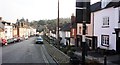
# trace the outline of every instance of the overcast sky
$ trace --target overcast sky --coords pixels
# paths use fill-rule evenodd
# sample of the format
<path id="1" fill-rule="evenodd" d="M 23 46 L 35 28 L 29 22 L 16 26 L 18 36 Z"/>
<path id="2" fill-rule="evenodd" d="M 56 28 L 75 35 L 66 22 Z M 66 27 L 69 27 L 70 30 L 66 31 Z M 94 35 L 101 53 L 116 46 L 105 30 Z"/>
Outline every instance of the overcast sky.
<path id="1" fill-rule="evenodd" d="M 30 21 L 34 20 L 47 19 L 56 19 L 57 17 L 57 6 L 58 8 L 57 3 L 58 0 L 0 0 L 0 9 L 1 7 L 0 11 L 0 15 L 3 19 L 3 20 L 7 21 L 11 21 L 15 22 L 17 18 L 18 19 L 21 19 L 23 16 L 26 20 L 27 17 Z M 76 0 L 60 0 L 60 17 L 65 18 L 69 17 L 73 14 L 71 13 L 75 13 L 75 6 Z M 98 1 L 101 1 L 99 0 L 91 0 L 92 3 L 94 3 Z"/>

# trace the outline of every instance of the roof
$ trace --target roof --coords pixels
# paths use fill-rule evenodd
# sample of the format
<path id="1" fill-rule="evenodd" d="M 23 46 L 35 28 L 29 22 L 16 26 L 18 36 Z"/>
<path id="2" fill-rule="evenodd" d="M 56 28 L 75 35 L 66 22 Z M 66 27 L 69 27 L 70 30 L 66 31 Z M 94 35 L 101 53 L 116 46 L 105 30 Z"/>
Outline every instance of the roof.
<path id="1" fill-rule="evenodd" d="M 3 26 L 2 22 L 0 22 L 0 28 L 4 29 L 4 24 Z"/>
<path id="2" fill-rule="evenodd" d="M 120 7 L 120 1 L 116 3 L 115 7 Z"/>
<path id="3" fill-rule="evenodd" d="M 61 28 L 60 31 L 70 31 L 71 25 L 71 23 L 66 23 L 68 24 L 64 24 Z"/>
<path id="4" fill-rule="evenodd" d="M 92 4 L 90 10 L 91 8 L 91 12 L 95 12 L 96 11 L 101 10 L 101 2 L 96 2 L 98 3 Z"/>
<path id="5" fill-rule="evenodd" d="M 119 7 L 120 5 L 120 1 L 116 2 L 112 1 L 104 8 L 101 8 L 101 2 L 99 0 L 99 2 L 92 4 L 90 10 L 91 8 L 91 12 L 99 11 L 100 10 L 112 7 Z"/>
<path id="6" fill-rule="evenodd" d="M 1 23 L 5 25 L 5 23 L 6 23 L 10 25 L 11 23 L 10 22 L 2 21 Z"/>

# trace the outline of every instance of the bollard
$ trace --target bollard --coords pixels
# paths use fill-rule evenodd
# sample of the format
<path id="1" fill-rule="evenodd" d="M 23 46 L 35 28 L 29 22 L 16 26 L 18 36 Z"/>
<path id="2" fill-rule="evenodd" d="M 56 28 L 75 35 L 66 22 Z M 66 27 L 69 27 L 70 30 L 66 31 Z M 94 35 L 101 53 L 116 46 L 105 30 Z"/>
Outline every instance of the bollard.
<path id="1" fill-rule="evenodd" d="M 107 57 L 108 56 L 104 55 L 104 65 L 107 65 Z"/>

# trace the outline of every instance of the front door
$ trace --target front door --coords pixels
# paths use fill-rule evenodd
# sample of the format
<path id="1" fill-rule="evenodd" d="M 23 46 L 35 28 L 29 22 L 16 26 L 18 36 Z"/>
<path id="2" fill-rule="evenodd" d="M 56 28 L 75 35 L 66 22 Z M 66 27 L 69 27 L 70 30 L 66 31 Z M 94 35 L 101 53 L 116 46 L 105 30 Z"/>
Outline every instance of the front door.
<path id="1" fill-rule="evenodd" d="M 120 53 L 120 37 L 117 37 L 116 44 L 116 48 L 118 53 Z"/>

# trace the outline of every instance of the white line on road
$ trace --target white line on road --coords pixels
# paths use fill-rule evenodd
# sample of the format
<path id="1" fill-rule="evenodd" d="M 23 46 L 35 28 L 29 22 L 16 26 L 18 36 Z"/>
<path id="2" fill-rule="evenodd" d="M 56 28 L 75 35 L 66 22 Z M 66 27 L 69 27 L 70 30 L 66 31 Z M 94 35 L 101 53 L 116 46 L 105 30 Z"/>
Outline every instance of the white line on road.
<path id="1" fill-rule="evenodd" d="M 46 64 L 47 63 L 48 64 L 49 63 L 45 55 L 44 54 L 42 45 L 41 48 L 42 56 Z"/>

